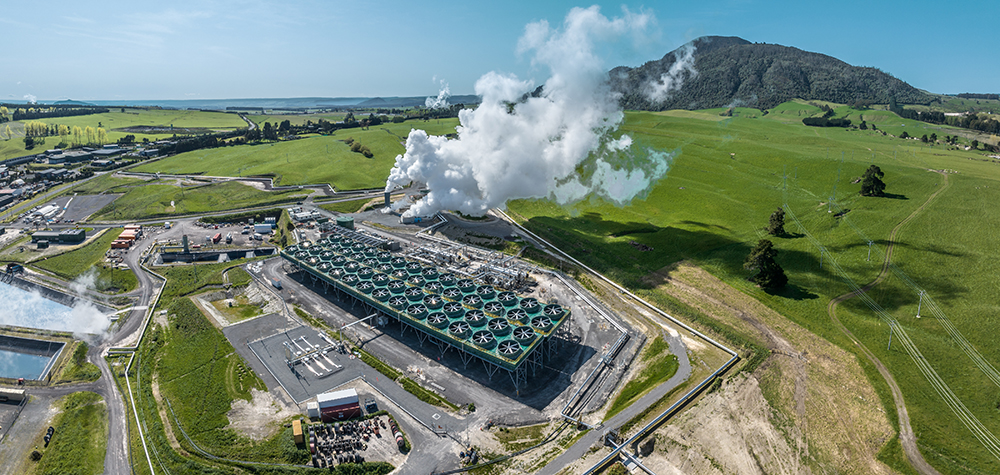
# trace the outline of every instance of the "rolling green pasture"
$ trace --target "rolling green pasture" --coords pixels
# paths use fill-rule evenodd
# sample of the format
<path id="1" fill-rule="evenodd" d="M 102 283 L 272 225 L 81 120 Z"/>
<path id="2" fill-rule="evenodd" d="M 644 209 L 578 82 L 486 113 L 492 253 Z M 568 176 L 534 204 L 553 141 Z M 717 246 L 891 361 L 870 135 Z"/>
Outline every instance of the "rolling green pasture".
<path id="1" fill-rule="evenodd" d="M 107 413 L 104 399 L 92 392 L 75 392 L 60 399 L 57 404 L 62 411 L 56 418 L 53 424 L 55 433 L 48 447 L 40 450 L 44 455 L 34 468 L 33 473 L 40 475 L 56 474 L 61 475 L 95 475 L 103 473 L 108 431 Z"/>
<path id="2" fill-rule="evenodd" d="M 275 192 L 267 192 L 236 182 L 225 182 L 194 186 L 184 186 L 180 187 L 161 181 L 153 181 L 141 186 L 129 186 L 122 196 L 95 214 L 92 220 L 128 221 L 200 213 L 264 206 L 293 201 L 297 198 L 308 194 L 308 191 L 294 190 Z"/>
<path id="3" fill-rule="evenodd" d="M 314 136 L 297 140 L 192 151 L 141 165 L 135 171 L 171 174 L 203 174 L 213 176 L 273 176 L 277 185 L 292 185 L 329 183 L 339 190 L 348 190 L 383 187 L 396 156 L 405 152 L 403 143 L 411 128 L 419 128 L 431 134 L 453 133 L 458 119 L 412 121 L 401 124 L 386 124 L 363 130 L 358 128 L 341 130 L 327 136 Z M 369 147 L 374 155 L 372 159 L 358 153 L 352 152 L 346 142 L 349 137 Z"/>
<path id="4" fill-rule="evenodd" d="M 276 126 L 285 120 L 289 120 L 290 124 L 294 126 L 299 126 L 304 125 L 308 120 L 316 124 L 321 119 L 331 122 L 338 122 L 343 120 L 346 115 L 346 112 L 340 112 L 332 113 L 289 114 L 249 114 L 246 116 L 262 128 L 267 121 Z M 356 117 L 360 117 L 359 113 Z"/>
<path id="5" fill-rule="evenodd" d="M 99 123 L 107 132 L 109 143 L 113 143 L 127 135 L 134 135 L 139 143 L 144 138 L 154 141 L 168 138 L 174 134 L 183 135 L 183 131 L 158 131 L 154 133 L 140 133 L 121 130 L 129 127 L 144 126 L 186 128 L 205 129 L 204 132 L 231 130 L 246 127 L 246 123 L 238 115 L 229 113 L 179 110 L 150 110 L 126 108 L 124 113 L 120 112 L 120 108 L 109 108 L 112 112 L 97 114 L 36 120 L 44 123 L 67 125 L 71 130 L 73 126 L 97 128 Z M 0 160 L 37 153 L 60 146 L 61 136 L 45 137 L 45 143 L 25 151 L 23 140 L 24 134 L 23 122 L 18 121 L 0 124 Z M 5 133 L 6 126 L 10 126 L 12 133 L 9 141 Z M 66 140 L 72 142 L 72 134 Z"/>
<path id="6" fill-rule="evenodd" d="M 71 281 L 93 270 L 96 274 L 96 289 L 103 292 L 109 291 L 119 293 L 131 291 L 138 286 L 137 278 L 130 269 L 121 269 L 115 270 L 103 262 L 105 253 L 110 249 L 111 243 L 121 233 L 123 229 L 108 229 L 101 236 L 82 247 L 44 260 L 34 262 L 32 265 L 53 273 L 67 281 Z"/>
<path id="7" fill-rule="evenodd" d="M 1000 211 L 994 205 L 1000 197 L 1000 165 L 975 152 L 954 151 L 864 131 L 810 127 L 782 119 L 800 106 L 787 106 L 789 113 L 715 120 L 716 111 L 701 111 L 705 116 L 628 112 L 622 131 L 633 136 L 637 146 L 675 152 L 670 172 L 645 196 L 622 208 L 594 199 L 563 208 L 543 199 L 511 202 L 509 208 L 526 226 L 611 278 L 654 300 L 665 301 L 653 288 L 658 283 L 650 274 L 680 260 L 689 260 L 825 338 L 853 352 L 852 346 L 831 323 L 826 310 L 829 300 L 850 290 L 820 259 L 820 254 L 788 219 L 785 237 L 771 237 L 791 283 L 785 291 L 770 295 L 749 283 L 742 262 L 757 240 L 767 237 L 763 230 L 771 213 L 785 202 L 859 285 L 872 281 L 879 271 L 878 257 L 866 261 L 867 245 L 848 223 L 847 219 L 882 247 L 892 228 L 922 205 L 944 182 L 943 176 L 928 169 L 950 169 L 949 186 L 926 211 L 901 231 L 894 261 L 935 298 L 963 334 L 992 362 L 1000 361 L 1000 347 L 994 337 L 1000 326 L 996 318 L 996 262 L 988 254 L 1000 246 Z M 903 390 L 924 456 L 946 473 L 979 474 L 1000 472 L 1000 465 L 946 408 L 901 349 L 886 350 L 887 328 L 855 299 L 839 306 L 838 316 L 893 372 Z M 914 319 L 918 297 L 891 280 L 873 289 L 870 295 L 902 321 L 914 341 L 967 406 L 996 434 L 1000 434 L 1000 420 L 996 417 L 1000 394 L 932 318 Z M 851 183 L 873 162 L 883 169 L 890 198 L 866 198 L 859 195 L 860 184 Z M 838 219 L 827 207 L 832 194 L 848 214 Z M 632 240 L 653 247 L 645 253 L 628 244 Z M 882 400 L 892 420 L 896 418 L 890 400 Z M 875 372 L 869 372 L 875 386 L 885 386 Z"/>

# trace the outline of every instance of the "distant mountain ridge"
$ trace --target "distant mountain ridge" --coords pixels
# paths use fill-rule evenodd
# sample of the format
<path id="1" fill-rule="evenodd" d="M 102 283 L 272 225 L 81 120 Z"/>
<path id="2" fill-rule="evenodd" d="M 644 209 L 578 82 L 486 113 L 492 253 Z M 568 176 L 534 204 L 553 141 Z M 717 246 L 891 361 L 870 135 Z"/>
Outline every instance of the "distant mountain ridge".
<path id="1" fill-rule="evenodd" d="M 83 102 L 66 100 L 62 101 L 38 101 L 39 104 L 75 104 L 79 105 L 157 107 L 180 109 L 225 110 L 229 107 L 237 107 L 294 110 L 301 109 L 358 107 L 363 108 L 398 108 L 423 106 L 428 96 L 414 96 L 412 97 L 314 97 L 290 98 L 199 99 L 181 100 L 96 100 Z M 455 95 L 447 100 L 452 104 L 478 104 L 482 99 L 475 95 Z"/>
<path id="2" fill-rule="evenodd" d="M 770 44 L 755 44 L 738 37 L 707 36 L 699 38 L 655 61 L 650 61 L 636 68 L 618 67 L 609 71 L 612 90 L 622 94 L 621 104 L 625 109 L 642 110 L 697 109 L 736 106 L 766 109 L 795 98 L 851 104 L 858 101 L 886 104 L 893 98 L 900 104 L 928 104 L 936 98 L 876 68 L 854 66 L 827 55 L 804 51 L 797 48 Z M 681 74 L 683 85 L 661 102 L 652 101 L 647 92 L 648 84 L 657 80 L 684 56 L 685 48 L 695 47 L 693 64 L 697 74 L 693 76 Z"/>

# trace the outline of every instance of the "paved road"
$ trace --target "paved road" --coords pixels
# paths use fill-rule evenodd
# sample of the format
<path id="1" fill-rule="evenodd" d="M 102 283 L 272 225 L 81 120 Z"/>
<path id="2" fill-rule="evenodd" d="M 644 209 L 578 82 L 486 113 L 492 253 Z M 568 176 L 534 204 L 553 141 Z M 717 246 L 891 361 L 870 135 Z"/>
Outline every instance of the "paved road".
<path id="1" fill-rule="evenodd" d="M 669 392 L 684 382 L 690 377 L 691 369 L 686 347 L 679 336 L 665 336 L 671 353 L 678 357 L 679 367 L 675 375 L 617 414 L 607 421 L 600 427 L 587 433 L 558 457 L 546 465 L 539 471 L 537 475 L 553 475 L 559 472 L 572 463 L 583 458 L 594 445 L 600 442 L 605 433 L 610 430 L 616 429 L 650 407 L 655 404 Z"/>

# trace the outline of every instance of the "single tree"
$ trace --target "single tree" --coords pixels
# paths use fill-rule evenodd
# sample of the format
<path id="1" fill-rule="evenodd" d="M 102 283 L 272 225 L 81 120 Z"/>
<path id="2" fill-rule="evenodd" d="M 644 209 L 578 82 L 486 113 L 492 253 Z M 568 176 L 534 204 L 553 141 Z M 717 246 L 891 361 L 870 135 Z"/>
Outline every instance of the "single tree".
<path id="1" fill-rule="evenodd" d="M 862 120 L 862 121 L 859 126 L 860 130 L 867 130 L 868 128 L 866 121 Z"/>
<path id="2" fill-rule="evenodd" d="M 880 179 L 885 176 L 878 166 L 872 164 L 865 172 L 863 176 L 861 194 L 864 196 L 884 196 L 885 183 Z"/>
<path id="3" fill-rule="evenodd" d="M 975 139 L 971 141 L 971 148 L 974 150 L 978 149 L 979 144 L 978 140 L 975 140 Z"/>
<path id="4" fill-rule="evenodd" d="M 927 135 L 925 133 L 920 139 L 922 143 L 927 143 L 929 140 Z"/>
<path id="5" fill-rule="evenodd" d="M 900 135 L 899 137 L 905 139 L 909 138 L 909 134 L 905 131 L 903 131 Z"/>
<path id="6" fill-rule="evenodd" d="M 930 137 L 931 142 L 932 142 L 936 143 L 938 138 L 936 134 L 937 133 L 932 133 Z"/>
<path id="7" fill-rule="evenodd" d="M 782 268 L 776 262 L 774 258 L 777 254 L 772 242 L 766 239 L 760 240 L 747 257 L 744 263 L 744 268 L 755 273 L 748 279 L 760 287 L 767 290 L 779 289 L 785 286 L 788 280 Z"/>
<path id="8" fill-rule="evenodd" d="M 30 150 L 34 148 L 35 144 L 35 142 L 34 138 L 30 136 L 26 136 L 23 140 L 25 144 L 25 148 L 26 150 Z"/>
<path id="9" fill-rule="evenodd" d="M 775 212 L 771 214 L 767 231 L 771 235 L 780 236 L 785 234 L 784 225 L 784 213 L 783 208 L 779 207 Z"/>

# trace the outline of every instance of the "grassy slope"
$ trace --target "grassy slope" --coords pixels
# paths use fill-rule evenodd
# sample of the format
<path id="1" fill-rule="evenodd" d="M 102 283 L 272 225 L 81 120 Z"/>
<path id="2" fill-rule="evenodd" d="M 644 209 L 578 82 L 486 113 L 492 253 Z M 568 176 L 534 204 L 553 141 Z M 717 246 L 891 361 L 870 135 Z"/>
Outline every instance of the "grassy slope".
<path id="1" fill-rule="evenodd" d="M 433 134 L 453 133 L 457 119 L 435 121 L 412 121 L 401 124 L 388 124 L 372 127 L 368 130 L 354 129 L 340 130 L 330 136 L 316 136 L 292 141 L 192 151 L 139 166 L 135 171 L 175 174 L 203 174 L 215 176 L 237 176 L 260 175 L 275 176 L 277 184 L 290 185 L 329 183 L 340 190 L 384 187 L 385 178 L 395 162 L 395 157 L 405 151 L 402 144 L 412 128 L 419 128 Z M 344 141 L 350 137 L 369 147 L 375 156 L 370 159 L 352 151 Z"/>
<path id="2" fill-rule="evenodd" d="M 297 126 L 305 125 L 308 120 L 318 124 L 319 119 L 323 119 L 329 122 L 337 122 L 342 121 L 346 114 L 342 112 L 340 113 L 295 114 L 253 114 L 246 116 L 263 128 L 265 122 L 269 122 L 273 125 L 276 126 L 285 120 L 289 120 L 290 124 Z"/>
<path id="3" fill-rule="evenodd" d="M 670 114 L 628 113 L 624 129 L 642 146 L 678 151 L 669 175 L 644 198 L 623 209 L 594 200 L 564 209 L 545 201 L 512 202 L 510 209 L 525 218 L 529 227 L 620 282 L 648 293 L 644 275 L 678 260 L 689 259 L 823 337 L 850 349 L 845 339 L 833 328 L 826 315 L 826 303 L 849 288 L 826 267 L 820 268 L 819 252 L 802 237 L 772 238 L 793 286 L 779 295 L 768 295 L 746 282 L 742 262 L 752 245 L 763 236 L 768 215 L 783 203 L 782 174 L 788 173 L 787 201 L 812 234 L 831 250 L 856 282 L 867 283 L 878 273 L 877 263 L 866 261 L 866 247 L 854 230 L 828 212 L 825 204 L 836 187 L 837 202 L 851 210 L 847 217 L 874 240 L 884 239 L 895 225 L 921 205 L 943 180 L 926 168 L 959 169 L 951 189 L 940 195 L 931 212 L 907 227 L 901 235 L 903 250 L 895 261 L 936 298 L 966 337 L 991 361 L 1000 360 L 1000 351 L 992 336 L 998 327 L 981 312 L 993 307 L 989 283 L 994 273 L 990 267 L 973 276 L 967 269 L 993 265 L 981 251 L 1000 247 L 1000 236 L 990 230 L 1000 228 L 1000 215 L 991 205 L 1000 170 L 977 154 L 947 150 L 866 132 L 807 127 L 782 120 L 780 115 L 719 121 L 677 117 Z M 941 411 L 939 399 L 900 350 L 885 351 L 886 331 L 869 312 L 848 301 L 837 314 L 892 369 L 904 391 L 912 421 L 931 462 L 959 473 L 994 473 L 1000 466 L 950 413 Z M 905 317 L 915 313 L 916 297 L 886 285 L 872 292 L 877 301 L 901 318 L 915 341 L 966 404 L 996 433 L 1000 433 L 1000 422 L 995 417 L 997 387 L 991 387 L 965 356 L 954 356 L 953 344 L 933 321 Z M 897 199 L 860 198 L 857 185 L 849 183 L 874 161 L 886 172 L 887 192 L 903 195 Z M 627 244 L 631 239 L 653 247 L 653 251 L 641 252 Z M 942 240 L 942 227 L 950 239 Z M 798 232 L 791 223 L 785 229 Z"/>
<path id="4" fill-rule="evenodd" d="M 278 192 L 266 192 L 235 182 L 223 182 L 194 187 L 180 187 L 155 181 L 141 186 L 129 187 L 125 195 L 96 213 L 93 220 L 130 220 L 229 210 L 263 206 L 292 201 L 309 191 L 294 190 Z M 174 208 L 169 207 L 173 200 Z"/>
<path id="5" fill-rule="evenodd" d="M 48 448 L 42 449 L 43 455 L 34 472 L 38 474 L 81 475 L 96 475 L 104 472 L 104 462 L 107 443 L 107 435 L 108 427 L 106 409 L 103 399 L 97 394 L 90 392 L 76 392 L 65 397 L 58 403 L 63 411 L 54 422 L 55 433 Z"/>
<path id="6" fill-rule="evenodd" d="M 120 229 L 110 229 L 99 237 L 83 247 L 34 263 L 33 265 L 53 273 L 64 279 L 71 281 L 92 270 L 96 273 L 96 286 L 99 291 L 116 290 L 127 292 L 133 290 L 138 284 L 136 277 L 130 270 L 114 270 L 103 263 L 104 255 L 110 248 L 111 243 L 124 230 Z"/>

